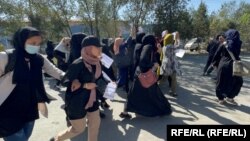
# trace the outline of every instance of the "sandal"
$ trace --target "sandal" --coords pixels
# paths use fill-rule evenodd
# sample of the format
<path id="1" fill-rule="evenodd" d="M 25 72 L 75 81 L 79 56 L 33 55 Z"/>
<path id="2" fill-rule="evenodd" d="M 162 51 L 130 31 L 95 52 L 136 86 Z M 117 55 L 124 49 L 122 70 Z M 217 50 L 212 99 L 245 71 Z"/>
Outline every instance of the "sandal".
<path id="1" fill-rule="evenodd" d="M 226 104 L 226 101 L 224 100 L 218 100 L 218 103 L 222 105 Z"/>
<path id="2" fill-rule="evenodd" d="M 119 116 L 122 118 L 129 119 L 133 117 L 130 115 L 130 114 L 122 112 Z"/>
<path id="3" fill-rule="evenodd" d="M 226 98 L 226 101 L 231 104 L 234 105 L 238 105 L 238 104 L 234 99 L 230 98 Z"/>

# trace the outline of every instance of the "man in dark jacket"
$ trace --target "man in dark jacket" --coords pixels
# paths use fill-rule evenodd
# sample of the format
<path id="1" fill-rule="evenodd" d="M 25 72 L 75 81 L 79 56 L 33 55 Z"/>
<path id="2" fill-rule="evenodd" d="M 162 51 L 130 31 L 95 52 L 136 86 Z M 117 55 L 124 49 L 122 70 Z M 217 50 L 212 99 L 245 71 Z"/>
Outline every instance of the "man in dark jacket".
<path id="1" fill-rule="evenodd" d="M 210 41 L 207 47 L 208 57 L 207 62 L 204 68 L 203 72 L 203 76 L 207 76 L 211 74 L 210 73 L 213 71 L 213 67 L 210 67 L 211 64 L 215 53 L 216 52 L 219 45 L 220 44 L 218 40 L 220 35 L 217 35 L 216 38 Z"/>

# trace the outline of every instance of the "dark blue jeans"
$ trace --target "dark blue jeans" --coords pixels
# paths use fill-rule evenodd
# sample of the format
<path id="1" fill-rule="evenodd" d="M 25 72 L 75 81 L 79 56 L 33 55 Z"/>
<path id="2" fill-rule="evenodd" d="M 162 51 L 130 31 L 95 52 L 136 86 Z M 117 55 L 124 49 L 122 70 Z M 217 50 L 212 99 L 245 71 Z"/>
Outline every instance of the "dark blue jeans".
<path id="1" fill-rule="evenodd" d="M 34 125 L 35 122 L 33 121 L 26 123 L 22 129 L 15 133 L 7 137 L 2 138 L 5 140 L 3 141 L 28 141 L 28 140 L 32 133 Z"/>

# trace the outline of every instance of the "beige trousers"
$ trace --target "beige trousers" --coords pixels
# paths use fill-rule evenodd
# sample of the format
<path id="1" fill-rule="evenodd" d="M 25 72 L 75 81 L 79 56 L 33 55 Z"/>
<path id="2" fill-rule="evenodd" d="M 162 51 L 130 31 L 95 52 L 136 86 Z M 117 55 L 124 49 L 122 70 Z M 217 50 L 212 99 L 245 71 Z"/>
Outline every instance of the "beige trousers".
<path id="1" fill-rule="evenodd" d="M 176 73 L 172 73 L 174 74 L 170 75 L 171 79 L 171 91 L 174 93 L 176 93 L 177 81 L 176 77 Z"/>
<path id="2" fill-rule="evenodd" d="M 86 117 L 81 119 L 74 120 L 70 120 L 71 126 L 67 129 L 66 130 L 59 133 L 55 138 L 56 141 L 61 141 L 72 138 L 80 134 L 85 130 L 86 126 L 87 123 L 88 127 L 88 141 L 97 141 L 98 139 L 99 130 L 100 124 L 100 114 L 98 109 L 97 111 L 93 112 L 88 112 Z"/>

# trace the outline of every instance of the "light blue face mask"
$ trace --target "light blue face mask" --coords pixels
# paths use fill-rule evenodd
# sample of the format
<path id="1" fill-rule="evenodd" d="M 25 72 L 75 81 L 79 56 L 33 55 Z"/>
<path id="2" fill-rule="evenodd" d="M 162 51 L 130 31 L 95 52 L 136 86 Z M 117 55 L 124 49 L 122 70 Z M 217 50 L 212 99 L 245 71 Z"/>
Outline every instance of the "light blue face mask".
<path id="1" fill-rule="evenodd" d="M 28 44 L 26 44 L 25 47 L 26 52 L 30 54 L 37 54 L 39 52 L 40 46 L 36 46 Z"/>

